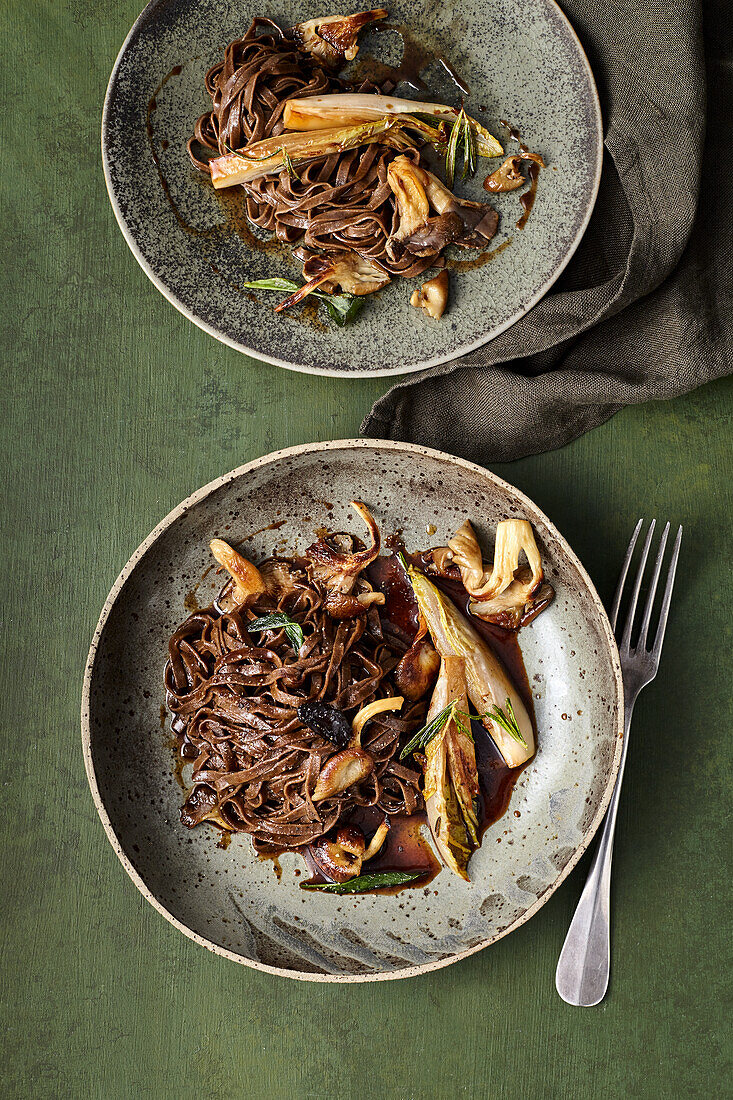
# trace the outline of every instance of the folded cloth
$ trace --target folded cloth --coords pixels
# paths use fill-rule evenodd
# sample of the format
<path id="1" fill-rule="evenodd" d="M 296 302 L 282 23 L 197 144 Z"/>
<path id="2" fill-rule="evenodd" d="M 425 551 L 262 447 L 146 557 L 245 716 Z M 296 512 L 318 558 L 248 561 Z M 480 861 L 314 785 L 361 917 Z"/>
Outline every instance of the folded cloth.
<path id="1" fill-rule="evenodd" d="M 585 47 L 597 81 L 605 127 L 603 172 L 597 203 L 582 243 L 552 291 L 518 323 L 483 347 L 458 360 L 410 377 L 379 399 L 361 427 L 365 435 L 411 441 L 448 450 L 478 461 L 502 461 L 559 447 L 612 416 L 625 405 L 675 396 L 733 371 L 733 187 L 733 79 L 733 2 L 713 0 L 702 10 L 698 0 L 562 0 L 563 7 Z"/>

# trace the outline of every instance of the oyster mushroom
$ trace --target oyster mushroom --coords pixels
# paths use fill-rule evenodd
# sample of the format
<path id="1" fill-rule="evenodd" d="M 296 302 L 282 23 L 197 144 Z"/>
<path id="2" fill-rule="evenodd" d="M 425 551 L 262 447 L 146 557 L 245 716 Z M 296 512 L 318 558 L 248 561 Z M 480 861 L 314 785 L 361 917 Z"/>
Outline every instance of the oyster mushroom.
<path id="1" fill-rule="evenodd" d="M 487 203 L 480 203 L 458 198 L 433 172 L 425 171 L 425 190 L 429 203 L 439 214 L 456 213 L 461 219 L 464 225 L 464 235 L 456 240 L 457 244 L 467 247 L 481 247 L 495 235 L 498 225 L 498 213 Z"/>
<path id="2" fill-rule="evenodd" d="M 390 283 L 390 276 L 375 262 L 354 252 L 340 252 L 327 255 L 312 255 L 305 259 L 303 270 L 304 277 L 309 280 L 319 277 L 319 285 L 325 292 L 333 292 L 340 289 L 355 296 L 362 296 L 375 292 Z"/>
<path id="3" fill-rule="evenodd" d="M 351 594 L 360 572 L 379 555 L 381 544 L 380 534 L 377 525 L 366 506 L 361 501 L 352 501 L 351 505 L 366 525 L 371 537 L 371 545 L 362 551 L 348 552 L 335 547 L 332 540 L 321 538 L 305 552 L 312 564 L 312 571 L 314 579 L 322 583 L 330 594 L 343 596 Z"/>
<path id="4" fill-rule="evenodd" d="M 358 51 L 358 33 L 364 26 L 387 17 L 389 12 L 385 9 L 375 9 L 347 16 L 337 15 L 318 18 L 295 25 L 292 29 L 292 36 L 298 48 L 312 55 L 330 68 L 339 68 L 345 60 L 354 60 Z"/>
<path id="5" fill-rule="evenodd" d="M 210 543 L 210 549 L 217 562 L 231 575 L 233 582 L 232 597 L 237 606 L 245 606 L 252 602 L 266 591 L 265 581 L 257 567 L 245 559 L 226 542 L 220 539 L 213 539 Z"/>
<path id="6" fill-rule="evenodd" d="M 533 618 L 550 603 L 555 593 L 551 586 L 543 581 L 544 577 L 540 555 L 530 523 L 525 520 L 509 519 L 500 521 L 497 526 L 493 566 L 490 571 L 485 569 L 480 548 L 471 524 L 467 520 L 448 543 L 454 565 L 458 566 L 464 586 L 472 599 L 469 605 L 470 612 L 480 618 L 511 629 L 516 629 Z M 520 556 L 524 552 L 528 566 L 520 566 Z"/>
<path id="7" fill-rule="evenodd" d="M 431 317 L 438 319 L 443 315 L 447 304 L 449 283 L 448 272 L 444 269 L 431 279 L 425 282 L 421 288 L 414 290 L 410 298 L 410 304 L 415 307 L 420 308 Z"/>
<path id="8" fill-rule="evenodd" d="M 375 764 L 373 757 L 356 745 L 352 744 L 328 759 L 321 770 L 311 800 L 316 803 L 332 797 L 366 778 L 373 771 Z"/>
<path id="9" fill-rule="evenodd" d="M 352 744 L 360 745 L 361 733 L 368 722 L 378 714 L 401 709 L 404 699 L 400 696 L 391 696 L 375 700 L 361 707 L 352 722 Z"/>
<path id="10" fill-rule="evenodd" d="M 429 204 L 424 185 L 426 173 L 405 156 L 400 154 L 391 162 L 387 170 L 387 182 L 394 195 L 398 216 L 398 226 L 389 241 L 401 241 L 409 237 L 427 223 L 429 216 Z"/>
<path id="11" fill-rule="evenodd" d="M 312 858 L 321 871 L 336 882 L 343 882 L 360 875 L 363 864 L 372 858 L 381 850 L 390 828 L 389 822 L 385 819 L 375 832 L 367 847 L 362 831 L 352 826 L 341 826 L 334 841 L 322 838 L 310 846 L 310 850 Z"/>
<path id="12" fill-rule="evenodd" d="M 465 224 L 456 211 L 449 211 L 429 219 L 404 240 L 405 249 L 412 253 L 433 253 L 437 255 L 447 245 L 460 240 L 465 234 Z"/>
<path id="13" fill-rule="evenodd" d="M 351 735 L 347 746 L 327 760 L 320 772 L 312 797 L 314 803 L 329 798 L 366 778 L 373 771 L 375 764 L 374 758 L 361 748 L 361 734 L 367 722 L 380 713 L 400 709 L 404 701 L 403 697 L 393 696 L 376 700 L 362 707 L 352 720 Z M 323 710 L 333 711 L 329 728 L 334 725 L 334 719 L 337 714 L 344 725 L 347 720 L 336 709 L 321 703 L 305 703 L 298 708 L 299 718 L 317 732 L 321 732 L 310 718 L 315 708 L 318 718 Z"/>
<path id="14" fill-rule="evenodd" d="M 513 191 L 524 185 L 526 181 L 524 176 L 520 169 L 522 157 L 514 153 L 507 158 L 500 167 L 488 176 L 486 178 L 483 185 L 486 190 L 492 192 L 508 192 Z"/>
<path id="15" fill-rule="evenodd" d="M 359 875 L 366 848 L 365 838 L 359 829 L 349 826 L 340 827 L 334 841 L 323 838 L 311 845 L 310 850 L 313 859 L 319 869 L 336 882 L 344 882 Z"/>
<path id="16" fill-rule="evenodd" d="M 423 697 L 434 683 L 440 669 L 440 657 L 428 638 L 424 629 L 415 639 L 411 647 L 404 655 L 394 670 L 393 677 L 395 684 L 403 696 L 411 701 L 415 701 Z"/>

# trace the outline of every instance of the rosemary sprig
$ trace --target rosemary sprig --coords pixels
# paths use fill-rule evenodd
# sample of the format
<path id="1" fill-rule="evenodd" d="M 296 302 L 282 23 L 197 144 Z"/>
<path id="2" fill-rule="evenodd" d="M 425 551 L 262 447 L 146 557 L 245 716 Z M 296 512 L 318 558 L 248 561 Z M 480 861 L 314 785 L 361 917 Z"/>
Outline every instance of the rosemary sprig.
<path id="1" fill-rule="evenodd" d="M 462 106 L 452 126 L 446 153 L 446 179 L 448 186 L 452 189 L 455 178 L 459 147 L 462 147 L 463 156 L 462 179 L 469 175 L 474 176 L 476 169 L 476 163 L 477 151 L 475 134 L 470 120 L 466 114 Z"/>
<path id="2" fill-rule="evenodd" d="M 286 148 L 282 146 L 260 157 L 251 154 L 245 150 L 237 150 L 232 147 L 222 138 L 222 143 L 227 152 L 244 160 L 256 163 L 264 162 L 278 155 L 278 153 L 282 156 L 284 168 L 290 178 L 300 180 L 300 177 L 295 169 L 293 162 Z"/>
<path id="3" fill-rule="evenodd" d="M 364 305 L 365 298 L 343 293 L 339 295 L 331 295 L 314 289 L 309 295 L 324 303 L 331 317 L 339 327 L 343 327 L 356 317 Z M 277 277 L 245 282 L 240 285 L 245 289 L 256 289 L 280 292 L 291 294 L 299 289 L 298 284 L 290 280 Z"/>
<path id="4" fill-rule="evenodd" d="M 284 146 L 281 149 L 285 170 L 289 178 L 300 181 L 300 177 L 295 169 L 291 158 Z"/>
<path id="5" fill-rule="evenodd" d="M 472 177 L 476 171 L 476 138 L 470 120 L 464 113 L 463 135 L 464 159 L 462 177 L 465 180 L 467 174 Z"/>
<path id="6" fill-rule="evenodd" d="M 415 751 L 422 750 L 436 737 L 440 734 L 451 718 L 460 732 L 473 740 L 473 735 L 470 725 L 470 721 L 481 721 L 486 718 L 495 722 L 513 738 L 527 748 L 527 744 L 518 725 L 510 699 L 506 698 L 506 712 L 497 706 L 482 714 L 474 714 L 458 709 L 455 702 L 447 705 L 433 720 L 422 727 L 407 744 L 400 754 L 400 760 Z"/>
<path id="7" fill-rule="evenodd" d="M 522 734 L 517 722 L 510 699 L 507 697 L 504 710 L 496 705 L 489 710 L 485 716 L 497 724 L 516 741 L 527 747 L 527 743 Z"/>
<path id="8" fill-rule="evenodd" d="M 284 629 L 293 649 L 297 653 L 304 642 L 304 636 L 301 626 L 284 613 L 278 612 L 256 618 L 247 624 L 247 630 L 256 632 L 271 631 Z"/>
<path id="9" fill-rule="evenodd" d="M 400 761 L 415 751 L 424 749 L 434 738 L 438 736 L 454 715 L 456 710 L 456 703 L 452 702 L 444 708 L 428 723 L 421 728 L 401 751 L 400 756 Z"/>
<path id="10" fill-rule="evenodd" d="M 402 872 L 392 871 L 387 871 L 361 875 L 342 883 L 301 883 L 301 889 L 308 890 L 314 890 L 338 894 L 361 893 L 369 890 L 398 885 L 412 881 L 425 875 L 425 871 Z"/>

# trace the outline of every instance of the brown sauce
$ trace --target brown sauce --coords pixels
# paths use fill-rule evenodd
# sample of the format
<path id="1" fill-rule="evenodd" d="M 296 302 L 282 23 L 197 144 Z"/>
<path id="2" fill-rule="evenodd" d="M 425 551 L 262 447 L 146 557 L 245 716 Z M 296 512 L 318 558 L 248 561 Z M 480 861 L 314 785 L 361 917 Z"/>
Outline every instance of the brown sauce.
<path id="1" fill-rule="evenodd" d="M 157 109 L 160 92 L 171 79 L 182 72 L 182 65 L 177 65 L 164 76 L 148 102 L 146 114 L 146 131 L 150 150 L 164 195 L 179 226 L 190 236 L 201 239 L 217 240 L 234 232 L 249 247 L 256 251 L 290 257 L 290 250 L 274 236 L 262 240 L 254 234 L 246 214 L 243 191 L 239 186 L 214 191 L 225 216 L 223 223 L 209 227 L 198 227 L 189 222 L 176 203 L 160 161 L 153 122 L 154 113 Z M 168 148 L 169 142 L 164 139 L 160 144 L 161 149 Z M 222 274 L 217 268 L 216 274 Z"/>
<path id="2" fill-rule="evenodd" d="M 420 877 L 405 884 L 375 889 L 368 893 L 388 894 L 393 895 L 406 888 L 426 886 L 441 870 L 442 865 L 421 833 L 421 826 L 427 826 L 427 817 L 424 810 L 409 816 L 396 817 L 390 820 L 390 829 L 381 851 L 362 867 L 362 874 L 399 871 L 423 872 Z M 384 819 L 384 814 L 372 806 L 356 809 L 349 817 L 348 823 L 361 829 L 368 843 L 375 831 Z M 304 849 L 302 853 L 310 873 L 307 883 L 326 883 L 330 881 L 315 861 L 309 849 Z"/>
<path id="3" fill-rule="evenodd" d="M 520 202 L 523 208 L 523 213 L 516 223 L 516 229 L 523 230 L 531 213 L 535 200 L 537 188 L 537 183 L 540 171 L 540 166 L 535 162 L 530 162 L 528 170 L 528 176 L 530 181 L 530 185 L 529 189 L 520 195 Z"/>
<path id="4" fill-rule="evenodd" d="M 274 530 L 278 530 L 285 525 L 286 520 L 278 520 L 280 521 L 275 521 L 262 528 L 243 537 L 242 542 L 250 541 L 258 535 L 267 531 Z"/>
<path id="5" fill-rule="evenodd" d="M 520 202 L 524 211 L 516 223 L 516 228 L 520 230 L 524 229 L 534 206 L 541 165 L 534 160 L 530 160 L 528 170 L 529 188 L 520 195 Z M 501 123 L 508 130 L 510 138 L 518 143 L 520 154 L 525 157 L 530 155 L 528 147 L 522 138 L 520 132 L 506 121 L 502 119 Z"/>
<path id="6" fill-rule="evenodd" d="M 476 269 L 483 266 L 491 261 L 513 243 L 513 237 L 509 237 L 505 242 L 491 250 L 483 252 L 471 260 L 458 260 L 450 258 L 446 259 L 446 267 L 457 272 L 463 272 Z"/>
<path id="7" fill-rule="evenodd" d="M 421 73 L 434 62 L 439 62 L 444 68 L 463 95 L 470 95 L 470 88 L 439 50 L 430 46 L 423 40 L 417 38 L 407 26 L 398 24 L 380 23 L 371 28 L 373 33 L 395 32 L 400 35 L 403 45 L 403 56 L 398 66 L 390 66 L 369 55 L 361 57 L 350 71 L 349 78 L 352 83 L 358 84 L 365 80 L 369 80 L 379 85 L 390 82 L 396 86 L 401 82 L 409 83 L 417 92 L 428 92 L 428 86 L 421 77 Z"/>
<path id="8" fill-rule="evenodd" d="M 365 573 L 374 588 L 384 593 L 386 601 L 381 616 L 410 641 L 414 638 L 417 632 L 419 615 L 417 602 L 404 570 L 395 554 L 387 556 L 381 556 L 371 563 Z"/>

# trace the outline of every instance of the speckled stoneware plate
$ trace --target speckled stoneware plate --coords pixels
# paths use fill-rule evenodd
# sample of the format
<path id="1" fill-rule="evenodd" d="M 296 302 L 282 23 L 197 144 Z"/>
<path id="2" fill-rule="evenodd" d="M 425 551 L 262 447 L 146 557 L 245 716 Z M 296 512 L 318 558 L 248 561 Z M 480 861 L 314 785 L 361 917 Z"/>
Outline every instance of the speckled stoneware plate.
<path id="1" fill-rule="evenodd" d="M 602 155 L 601 115 L 592 73 L 576 34 L 553 0 L 470 0 L 437 4 L 429 0 L 405 0 L 389 5 L 391 22 L 409 26 L 429 47 L 445 55 L 471 87 L 470 110 L 503 140 L 507 135 L 499 120 L 510 120 L 533 150 L 543 153 L 549 166 L 541 174 L 534 209 L 523 231 L 515 227 L 522 210 L 516 193 L 493 197 L 501 217 L 491 262 L 474 270 L 453 272 L 450 308 L 439 323 L 408 305 L 413 284 L 398 279 L 369 302 L 355 323 L 344 329 L 298 308 L 276 316 L 272 294 L 251 295 L 237 288 L 244 281 L 278 275 L 301 281 L 300 267 L 286 249 L 256 250 L 242 221 L 238 196 L 221 197 L 190 165 L 185 148 L 196 118 L 211 106 L 202 82 L 207 69 L 221 57 L 227 42 L 245 33 L 253 14 L 269 15 L 284 27 L 325 12 L 359 10 L 359 4 L 330 6 L 322 0 L 260 4 L 223 3 L 219 0 L 153 0 L 135 23 L 114 66 L 105 103 L 102 136 L 105 175 L 114 211 L 129 246 L 151 280 L 184 315 L 221 341 L 260 359 L 301 371 L 342 376 L 400 374 L 446 362 L 484 344 L 518 320 L 546 293 L 571 257 L 588 223 L 598 188 Z M 401 59 L 399 35 L 369 33 L 362 39 L 362 50 L 393 64 Z M 459 104 L 459 93 L 438 64 L 423 73 L 432 99 Z M 482 173 L 457 188 L 469 198 L 486 198 Z M 496 167 L 500 161 L 481 161 L 481 167 Z M 399 90 L 415 98 L 416 94 L 403 84 Z M 477 253 L 457 251 L 463 260 Z"/>
<path id="2" fill-rule="evenodd" d="M 132 556 L 112 588 L 92 641 L 84 682 L 82 720 L 85 762 L 94 800 L 108 836 L 125 869 L 146 898 L 181 931 L 218 954 L 256 968 L 301 980 L 352 981 L 398 978 L 441 967 L 472 954 L 520 926 L 542 906 L 580 858 L 602 818 L 619 765 L 622 731 L 622 688 L 616 648 L 604 610 L 586 572 L 559 532 L 528 498 L 486 470 L 443 453 L 401 443 L 358 439 L 309 445 L 278 452 L 243 466 L 196 492 L 166 517 Z M 303 863 L 297 855 L 282 856 L 282 878 L 276 879 L 272 862 L 256 859 L 247 836 L 235 836 L 227 849 L 218 848 L 215 827 L 185 828 L 178 819 L 183 793 L 174 776 L 174 752 L 164 722 L 162 675 L 170 632 L 186 617 L 193 589 L 201 607 L 209 603 L 222 583 L 211 570 L 208 541 L 217 535 L 242 545 L 253 559 L 308 546 L 317 528 L 354 529 L 349 501 L 357 497 L 366 501 L 385 534 L 401 529 L 408 547 L 444 542 L 468 516 L 484 539 L 491 539 L 498 519 L 515 515 L 528 518 L 534 526 L 547 575 L 556 589 L 556 600 L 520 637 L 535 704 L 540 748 L 514 789 L 510 811 L 488 830 L 470 865 L 470 884 L 444 870 L 427 886 L 390 896 L 339 897 L 302 892 L 293 871 Z M 254 534 L 276 520 L 282 528 Z"/>

